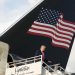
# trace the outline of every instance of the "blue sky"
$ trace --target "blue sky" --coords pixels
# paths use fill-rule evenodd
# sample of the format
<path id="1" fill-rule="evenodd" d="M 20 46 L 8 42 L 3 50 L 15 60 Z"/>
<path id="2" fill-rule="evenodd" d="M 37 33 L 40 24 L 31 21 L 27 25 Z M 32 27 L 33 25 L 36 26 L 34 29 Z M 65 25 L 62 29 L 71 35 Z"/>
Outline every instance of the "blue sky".
<path id="1" fill-rule="evenodd" d="M 2 10 L 6 10 L 9 9 L 9 11 L 13 10 L 22 6 L 28 4 L 28 1 L 26 0 L 0 0 L 0 5 L 2 8 Z"/>
<path id="2" fill-rule="evenodd" d="M 30 4 L 26 1 L 28 0 L 0 0 L 0 35 L 5 32 L 8 28 L 10 28 L 12 24 L 16 22 L 18 19 L 19 18 L 24 14 L 25 14 L 26 11 L 24 11 L 30 7 L 28 5 Z"/>
<path id="3" fill-rule="evenodd" d="M 27 6 L 28 3 L 27 0 L 6 0 L 9 1 L 5 3 L 5 5 L 4 9 L 6 9 L 6 11 L 12 11 L 18 8 L 20 8 L 24 6 Z"/>
<path id="4" fill-rule="evenodd" d="M 43 0 L 0 0 L 0 36 L 13 26 L 17 21 L 18 19 L 22 17 L 22 16 L 27 14 L 27 12 L 28 12 L 36 6 L 36 3 L 37 5 L 39 1 L 39 3 Z"/>

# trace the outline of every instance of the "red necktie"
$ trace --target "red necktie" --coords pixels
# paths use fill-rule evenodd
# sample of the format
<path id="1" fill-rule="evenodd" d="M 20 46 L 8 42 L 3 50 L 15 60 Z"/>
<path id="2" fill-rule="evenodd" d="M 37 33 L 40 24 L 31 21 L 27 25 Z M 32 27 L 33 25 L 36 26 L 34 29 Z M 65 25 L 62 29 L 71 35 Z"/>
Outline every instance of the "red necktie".
<path id="1" fill-rule="evenodd" d="M 45 57 L 44 56 L 44 52 L 42 52 L 42 58 L 43 62 Z"/>

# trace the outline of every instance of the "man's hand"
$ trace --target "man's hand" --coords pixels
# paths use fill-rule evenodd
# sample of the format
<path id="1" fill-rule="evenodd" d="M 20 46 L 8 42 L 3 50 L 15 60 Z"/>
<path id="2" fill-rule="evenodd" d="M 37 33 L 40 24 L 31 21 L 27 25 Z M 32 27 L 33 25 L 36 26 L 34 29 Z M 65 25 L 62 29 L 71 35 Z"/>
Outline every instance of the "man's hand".
<path id="1" fill-rule="evenodd" d="M 52 61 L 48 61 L 48 63 L 52 63 Z"/>

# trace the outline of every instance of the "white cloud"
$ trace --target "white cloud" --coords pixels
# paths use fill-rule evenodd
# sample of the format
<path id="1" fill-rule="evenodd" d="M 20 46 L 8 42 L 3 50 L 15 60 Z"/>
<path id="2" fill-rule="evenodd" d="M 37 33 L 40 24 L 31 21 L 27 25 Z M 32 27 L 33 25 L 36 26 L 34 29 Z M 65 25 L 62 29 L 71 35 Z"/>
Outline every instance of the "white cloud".
<path id="1" fill-rule="evenodd" d="M 5 4 L 5 0 L 0 0 L 0 6 L 3 6 Z"/>

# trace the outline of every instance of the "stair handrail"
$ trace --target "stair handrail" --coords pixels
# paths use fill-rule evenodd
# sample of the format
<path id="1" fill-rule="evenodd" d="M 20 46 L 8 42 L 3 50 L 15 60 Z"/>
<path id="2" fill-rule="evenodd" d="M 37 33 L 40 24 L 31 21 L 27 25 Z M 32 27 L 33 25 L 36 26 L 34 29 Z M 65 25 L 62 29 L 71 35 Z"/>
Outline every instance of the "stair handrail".
<path id="1" fill-rule="evenodd" d="M 40 56 L 36 56 L 24 59 L 11 62 L 8 63 L 11 65 L 16 64 L 14 65 L 20 64 L 24 64 L 22 63 L 26 64 L 30 62 L 33 62 L 34 63 L 40 61 L 42 62 L 42 55 L 38 55 Z M 37 60 L 38 60 L 39 61 L 37 61 Z"/>
<path id="2" fill-rule="evenodd" d="M 54 69 L 49 66 L 48 64 L 43 61 L 43 64 L 47 65 L 45 67 L 41 66 L 44 68 L 48 70 L 48 71 L 52 70 L 54 73 Z"/>

